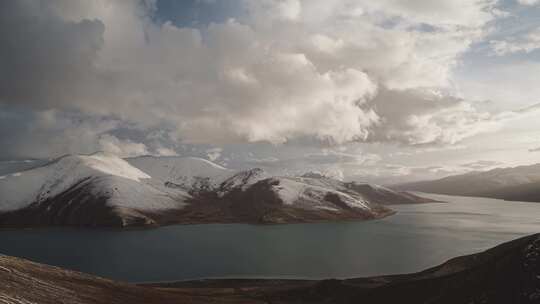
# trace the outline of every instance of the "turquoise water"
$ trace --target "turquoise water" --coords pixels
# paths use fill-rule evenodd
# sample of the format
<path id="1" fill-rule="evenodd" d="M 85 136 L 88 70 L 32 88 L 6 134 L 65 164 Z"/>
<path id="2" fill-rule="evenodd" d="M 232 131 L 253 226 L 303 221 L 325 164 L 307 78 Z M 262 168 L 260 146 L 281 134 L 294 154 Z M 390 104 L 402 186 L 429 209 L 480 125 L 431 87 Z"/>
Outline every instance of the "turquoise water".
<path id="1" fill-rule="evenodd" d="M 438 264 L 452 257 L 479 251 L 518 237 L 540 231 L 540 203 L 509 202 L 491 199 L 428 195 L 449 202 L 432 204 L 392 206 L 398 214 L 378 221 L 260 226 L 238 224 L 194 225 L 178 225 L 149 230 L 131 230 L 127 231 L 66 229 L 14 230 L 0 232 L 0 253 L 27 258 L 36 261 L 94 274 L 114 279 L 133 282 L 170 281 L 214 277 L 307 278 L 354 277 L 401 273 L 416 271 Z"/>

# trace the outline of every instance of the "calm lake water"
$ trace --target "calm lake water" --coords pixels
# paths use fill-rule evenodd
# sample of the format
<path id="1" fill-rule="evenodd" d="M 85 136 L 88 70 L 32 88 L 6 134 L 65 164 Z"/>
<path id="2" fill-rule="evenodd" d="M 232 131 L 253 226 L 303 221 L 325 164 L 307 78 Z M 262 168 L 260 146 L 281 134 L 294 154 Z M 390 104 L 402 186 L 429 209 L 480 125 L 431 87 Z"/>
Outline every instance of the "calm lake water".
<path id="1" fill-rule="evenodd" d="M 171 226 L 148 230 L 115 231 L 103 230 L 55 229 L 0 231 L 0 253 L 27 258 L 36 261 L 130 282 L 170 281 L 213 277 L 304 278 L 357 277 L 418 271 L 435 265 L 455 256 L 477 252 L 505 241 L 540 231 L 540 203 L 509 202 L 491 199 L 429 195 L 433 198 L 450 202 L 418 205 L 392 206 L 399 212 L 395 215 L 378 221 L 261 226 L 234 224 Z"/>

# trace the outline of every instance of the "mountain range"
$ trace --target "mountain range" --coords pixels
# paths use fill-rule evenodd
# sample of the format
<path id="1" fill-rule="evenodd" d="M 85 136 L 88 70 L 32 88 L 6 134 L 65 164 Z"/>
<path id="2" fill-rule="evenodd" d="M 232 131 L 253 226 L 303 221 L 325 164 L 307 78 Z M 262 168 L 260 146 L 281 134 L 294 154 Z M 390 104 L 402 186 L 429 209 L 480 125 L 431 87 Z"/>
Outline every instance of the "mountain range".
<path id="1" fill-rule="evenodd" d="M 242 171 L 234 171 L 200 158 L 188 157 L 161 157 L 147 156 L 123 159 L 110 154 L 100 152 L 89 155 L 67 155 L 19 172 L 11 172 L 0 176 L 0 226 L 7 227 L 53 226 L 59 225 L 124 227 L 139 226 L 154 226 L 178 223 L 182 224 L 205 223 L 250 223 L 265 224 L 311 222 L 315 221 L 375 219 L 390 215 L 394 212 L 385 205 L 408 203 L 422 203 L 431 201 L 409 193 L 396 191 L 376 185 L 340 181 L 318 174 L 310 173 L 300 176 L 272 176 L 258 168 Z"/>
<path id="2" fill-rule="evenodd" d="M 466 174 L 451 176 L 436 180 L 430 181 L 424 181 L 390 186 L 392 189 L 417 191 L 451 195 L 472 196 L 485 197 L 515 201 L 540 202 L 540 164 L 522 166 L 507 168 L 499 168 L 488 171 L 480 172 L 471 172 Z"/>

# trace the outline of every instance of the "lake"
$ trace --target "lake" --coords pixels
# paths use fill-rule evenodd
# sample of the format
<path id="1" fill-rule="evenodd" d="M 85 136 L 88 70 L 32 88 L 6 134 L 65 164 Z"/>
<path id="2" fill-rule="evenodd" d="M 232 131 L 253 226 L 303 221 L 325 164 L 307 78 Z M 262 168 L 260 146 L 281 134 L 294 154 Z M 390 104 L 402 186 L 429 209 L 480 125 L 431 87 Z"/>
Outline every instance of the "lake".
<path id="1" fill-rule="evenodd" d="M 435 195 L 426 195 L 449 203 L 391 206 L 399 213 L 384 219 L 374 221 L 262 226 L 238 224 L 184 225 L 170 226 L 147 230 L 118 231 L 114 230 L 62 229 L 12 230 L 0 232 L 0 253 L 125 281 L 136 282 L 174 281 L 187 279 L 236 277 L 249 278 L 341 278 L 403 273 L 417 271 L 436 265 L 455 256 L 477 252 L 515 238 L 540 231 L 540 203 L 509 202 L 491 199 Z"/>

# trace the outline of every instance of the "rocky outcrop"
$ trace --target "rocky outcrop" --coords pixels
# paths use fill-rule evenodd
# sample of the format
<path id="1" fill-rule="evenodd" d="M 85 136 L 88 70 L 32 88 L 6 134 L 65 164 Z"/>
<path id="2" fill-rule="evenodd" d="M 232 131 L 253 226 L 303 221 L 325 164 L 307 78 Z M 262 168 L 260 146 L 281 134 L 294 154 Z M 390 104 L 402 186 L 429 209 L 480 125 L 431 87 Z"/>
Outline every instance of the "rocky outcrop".
<path id="1" fill-rule="evenodd" d="M 266 303 L 265 301 L 250 299 L 244 296 L 239 296 L 229 289 L 215 289 L 201 292 L 197 290 L 181 289 L 168 289 L 140 286 L 117 282 L 81 273 L 35 263 L 14 257 L 0 256 L 0 303 L 7 304 L 56 304 L 60 303 L 71 304 L 179 304 L 190 303 L 194 304 L 219 303 Z"/>

